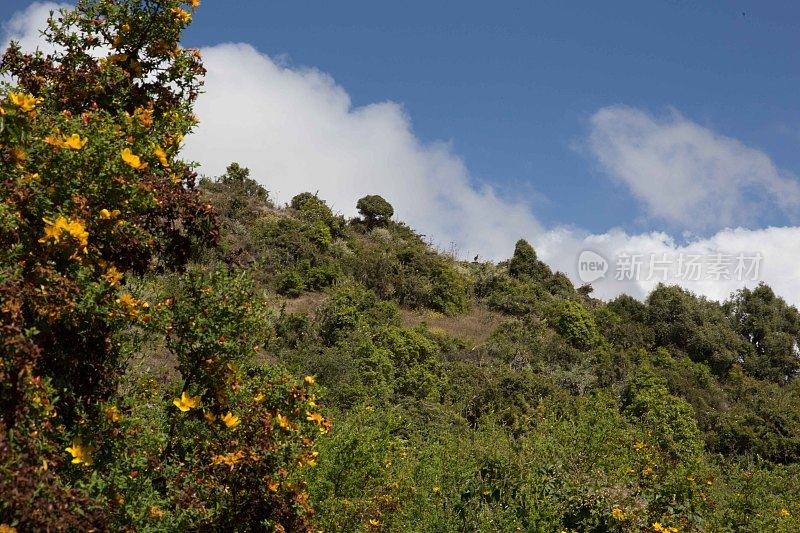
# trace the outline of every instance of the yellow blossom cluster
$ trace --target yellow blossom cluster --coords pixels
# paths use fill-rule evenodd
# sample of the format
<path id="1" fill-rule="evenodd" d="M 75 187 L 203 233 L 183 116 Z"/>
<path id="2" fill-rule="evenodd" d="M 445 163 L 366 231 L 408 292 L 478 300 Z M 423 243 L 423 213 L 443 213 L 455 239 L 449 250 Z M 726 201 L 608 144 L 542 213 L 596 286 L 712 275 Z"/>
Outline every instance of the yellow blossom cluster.
<path id="1" fill-rule="evenodd" d="M 134 169 L 138 170 L 147 168 L 148 164 L 142 161 L 140 157 L 132 152 L 130 148 L 124 148 L 121 153 L 121 157 L 124 162 Z"/>
<path id="2" fill-rule="evenodd" d="M 298 459 L 298 463 L 301 467 L 304 466 L 312 466 L 312 467 L 317 465 L 317 458 L 320 452 L 316 451 L 311 451 L 302 454 Z"/>
<path id="3" fill-rule="evenodd" d="M 169 168 L 170 166 L 166 153 L 161 147 L 157 145 L 153 145 L 154 154 L 155 154 L 161 164 L 165 168 Z"/>
<path id="4" fill-rule="evenodd" d="M 120 210 L 116 209 L 109 211 L 108 209 L 102 208 L 99 213 L 101 219 L 108 220 L 118 217 L 121 213 Z"/>
<path id="5" fill-rule="evenodd" d="M 172 8 L 172 12 L 179 21 L 183 23 L 190 23 L 192 18 L 191 14 L 179 8 Z"/>
<path id="6" fill-rule="evenodd" d="M 316 423 L 319 428 L 321 433 L 324 434 L 328 432 L 332 426 L 332 424 L 329 420 L 325 419 L 321 413 L 312 413 L 306 412 L 306 420 Z"/>
<path id="7" fill-rule="evenodd" d="M 20 92 L 9 91 L 8 98 L 11 103 L 25 113 L 33 111 L 37 105 L 43 101 L 43 98 L 37 98 L 32 95 Z"/>
<path id="8" fill-rule="evenodd" d="M 676 527 L 670 526 L 665 526 L 659 522 L 652 523 L 652 528 L 655 532 L 660 533 L 679 533 L 679 531 Z"/>
<path id="9" fill-rule="evenodd" d="M 612 516 L 615 520 L 620 521 L 625 521 L 627 518 L 626 514 L 624 513 L 622 509 L 618 507 L 614 507 L 612 510 Z"/>
<path id="10" fill-rule="evenodd" d="M 111 286 L 115 286 L 119 284 L 123 277 L 123 275 L 115 266 L 110 266 L 103 275 L 103 279 Z"/>
<path id="11" fill-rule="evenodd" d="M 70 236 L 77 241 L 85 253 L 88 245 L 88 234 L 83 223 L 76 219 L 68 219 L 62 216 L 58 216 L 54 221 L 47 219 L 42 219 L 45 223 L 44 235 L 40 238 L 38 242 L 43 243 L 47 243 L 51 241 L 57 244 L 60 243 L 65 234 Z"/>
<path id="12" fill-rule="evenodd" d="M 92 448 L 89 446 L 84 444 L 79 441 L 74 441 L 71 446 L 64 450 L 73 456 L 72 463 L 79 464 L 84 464 L 87 466 L 91 466 L 93 462 L 92 455 L 91 456 Z"/>
<path id="13" fill-rule="evenodd" d="M 122 308 L 126 315 L 133 317 L 139 316 L 141 307 L 146 308 L 150 306 L 147 303 L 135 298 L 126 292 L 118 297 L 115 302 L 118 306 Z"/>
<path id="14" fill-rule="evenodd" d="M 283 429 L 291 430 L 291 423 L 289 420 L 289 418 L 278 413 L 276 416 L 279 426 Z"/>
<path id="15" fill-rule="evenodd" d="M 68 136 L 58 137 L 47 136 L 44 140 L 46 143 L 62 149 L 79 150 L 83 148 L 88 142 L 88 138 L 82 137 L 76 133 L 74 133 Z"/>
<path id="16" fill-rule="evenodd" d="M 106 419 L 110 422 L 115 423 L 121 420 L 123 416 L 119 412 L 118 408 L 115 406 L 111 406 L 105 409 L 105 413 Z"/>
<path id="17" fill-rule="evenodd" d="M 244 453 L 241 450 L 236 452 L 231 452 L 226 454 L 214 455 L 212 458 L 212 465 L 224 465 L 229 466 L 231 471 L 237 463 L 244 457 Z"/>

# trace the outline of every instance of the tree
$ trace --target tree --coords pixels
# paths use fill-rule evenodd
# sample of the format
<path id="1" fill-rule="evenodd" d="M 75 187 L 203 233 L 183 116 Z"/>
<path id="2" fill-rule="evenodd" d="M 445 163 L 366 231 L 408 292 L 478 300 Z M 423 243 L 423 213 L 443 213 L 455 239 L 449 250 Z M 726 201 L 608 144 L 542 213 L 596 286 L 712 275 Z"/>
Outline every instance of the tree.
<path id="1" fill-rule="evenodd" d="M 378 226 L 385 226 L 394 213 L 392 205 L 382 197 L 378 195 L 368 195 L 358 200 L 357 205 L 357 209 L 364 219 L 367 227 L 372 228 Z"/>
<path id="2" fill-rule="evenodd" d="M 800 356 L 797 351 L 800 340 L 800 314 L 796 308 L 788 305 L 783 299 L 776 296 L 770 287 L 762 283 L 754 289 L 743 289 L 723 306 L 735 330 L 752 344 L 756 353 L 746 364 L 749 371 L 758 377 L 778 382 L 783 382 L 793 379 L 800 370 Z"/>
<path id="3" fill-rule="evenodd" d="M 664 347 L 677 349 L 689 356 L 693 361 L 707 363 L 716 375 L 725 375 L 733 364 L 747 359 L 753 348 L 731 326 L 719 304 L 697 296 L 688 291 L 677 286 L 666 286 L 660 283 L 647 299 L 647 322 L 653 331 L 656 344 Z"/>
<path id="4" fill-rule="evenodd" d="M 263 202 L 267 202 L 269 194 L 267 190 L 254 179 L 250 177 L 250 170 L 236 162 L 232 162 L 226 169 L 226 173 L 218 178 L 218 182 L 227 186 L 233 189 L 235 193 L 240 193 L 243 197 L 257 199 Z"/>
<path id="5" fill-rule="evenodd" d="M 527 280 L 544 281 L 552 275 L 550 268 L 545 264 L 537 259 L 537 255 L 533 247 L 525 239 L 520 239 L 516 242 L 514 253 L 508 265 L 510 275 L 518 279 Z"/>

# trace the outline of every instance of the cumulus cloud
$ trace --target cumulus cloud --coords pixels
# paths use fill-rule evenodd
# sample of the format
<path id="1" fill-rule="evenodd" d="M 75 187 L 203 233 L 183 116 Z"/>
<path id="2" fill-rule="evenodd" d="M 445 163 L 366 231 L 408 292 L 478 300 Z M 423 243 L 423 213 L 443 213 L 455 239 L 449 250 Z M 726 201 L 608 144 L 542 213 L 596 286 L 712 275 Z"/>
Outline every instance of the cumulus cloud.
<path id="1" fill-rule="evenodd" d="M 329 76 L 314 69 L 288 67 L 244 44 L 224 44 L 202 49 L 207 70 L 206 93 L 200 97 L 196 110 L 202 126 L 187 142 L 186 155 L 201 162 L 203 173 L 219 175 L 233 159 L 246 166 L 282 201 L 301 191 L 319 192 L 335 209 L 353 216 L 357 199 L 365 194 L 382 194 L 395 206 L 397 217 L 408 222 L 444 247 L 453 242 L 492 258 L 506 255 L 522 229 L 527 233 L 540 232 L 540 226 L 525 204 L 502 199 L 487 185 L 478 183 L 469 173 L 461 159 L 444 143 L 424 144 L 414 135 L 409 118 L 400 105 L 390 101 L 354 108 L 346 91 Z"/>
<path id="2" fill-rule="evenodd" d="M 205 175 L 220 175 L 231 160 L 246 165 L 277 199 L 285 201 L 300 191 L 316 191 L 343 214 L 354 214 L 356 199 L 366 194 L 381 193 L 394 204 L 398 216 L 442 246 L 454 242 L 466 258 L 478 253 L 485 259 L 506 259 L 518 237 L 529 238 L 544 261 L 581 283 L 577 260 L 583 250 L 592 250 L 607 260 L 610 270 L 593 284 L 599 297 L 609 298 L 624 292 L 641 298 L 659 282 L 676 283 L 714 299 L 722 299 L 743 285 L 753 286 L 758 280 L 682 280 L 674 266 L 680 254 L 735 257 L 737 253 L 762 255 L 758 276 L 794 304 L 800 304 L 800 228 L 722 229 L 710 237 L 680 244 L 663 231 L 632 235 L 618 229 L 595 235 L 575 228 L 543 228 L 527 204 L 504 199 L 469 173 L 462 159 L 444 143 L 424 143 L 415 136 L 408 116 L 400 105 L 389 101 L 355 108 L 346 91 L 328 75 L 315 69 L 288 66 L 245 44 L 223 44 L 202 49 L 207 69 L 206 90 L 195 108 L 202 122 L 197 132 L 188 138 L 183 156 L 199 161 Z M 769 202 L 787 209 L 797 202 L 797 186 L 792 177 L 778 171 L 766 155 L 675 115 L 662 121 L 632 108 L 612 107 L 599 110 L 592 119 L 590 146 L 605 169 L 627 184 L 656 216 L 690 227 L 691 217 L 702 217 L 706 208 L 719 213 L 725 224 L 739 220 L 737 209 L 753 202 L 743 191 L 749 187 L 762 187 Z M 14 37 L 30 50 L 41 44 L 38 31 L 56 4 L 34 4 L 4 25 L 3 43 Z M 638 280 L 617 281 L 616 263 L 624 254 L 641 256 L 643 267 Z M 666 255 L 673 265 L 665 277 L 647 278 L 648 257 Z"/>
<path id="3" fill-rule="evenodd" d="M 38 49 L 45 53 L 53 52 L 53 47 L 41 38 L 40 31 L 46 27 L 46 22 L 51 12 L 55 12 L 62 8 L 71 8 L 71 4 L 50 2 L 34 2 L 24 9 L 14 14 L 9 20 L 2 23 L 2 37 L 0 41 L 3 51 L 12 40 L 19 42 L 23 50 L 32 52 Z"/>
<path id="4" fill-rule="evenodd" d="M 592 282 L 594 296 L 606 299 L 625 293 L 641 299 L 647 295 L 658 283 L 675 284 L 715 300 L 723 300 L 742 287 L 753 287 L 765 280 L 779 294 L 795 305 L 800 304 L 800 227 L 771 227 L 762 229 L 724 229 L 707 238 L 696 239 L 687 243 L 678 243 L 667 233 L 655 232 L 632 235 L 620 230 L 612 230 L 602 234 L 590 234 L 576 230 L 554 229 L 540 235 L 534 240 L 540 256 L 554 268 L 563 271 L 578 285 L 587 280 L 578 267 L 582 251 L 590 250 L 606 261 L 608 270 L 604 276 Z M 630 275 L 636 269 L 637 275 Z"/>
<path id="5" fill-rule="evenodd" d="M 623 106 L 611 106 L 600 109 L 592 116 L 589 148 L 605 171 L 613 178 L 624 184 L 642 202 L 650 215 L 691 230 L 717 230 L 732 226 L 752 224 L 761 216 L 776 208 L 791 216 L 800 205 L 800 183 L 796 177 L 778 169 L 767 155 L 734 139 L 720 135 L 687 119 L 676 112 L 661 120 L 641 110 Z"/>

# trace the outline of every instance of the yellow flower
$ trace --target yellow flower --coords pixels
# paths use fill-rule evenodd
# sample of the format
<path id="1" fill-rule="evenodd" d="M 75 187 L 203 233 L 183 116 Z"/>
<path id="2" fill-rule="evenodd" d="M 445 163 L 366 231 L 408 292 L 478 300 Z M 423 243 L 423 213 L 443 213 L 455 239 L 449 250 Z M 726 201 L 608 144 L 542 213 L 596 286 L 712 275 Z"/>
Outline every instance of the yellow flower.
<path id="1" fill-rule="evenodd" d="M 316 424 L 321 425 L 324 421 L 325 420 L 321 413 L 305 413 L 307 414 L 306 419 L 309 421 L 315 422 Z"/>
<path id="2" fill-rule="evenodd" d="M 238 451 L 220 455 L 216 455 L 212 457 L 212 464 L 215 465 L 225 464 L 232 470 L 237 463 L 244 457 L 244 453 L 242 451 Z"/>
<path id="3" fill-rule="evenodd" d="M 147 167 L 147 163 L 141 161 L 141 158 L 133 153 L 129 148 L 122 149 L 121 156 L 123 161 L 136 170 L 143 169 Z"/>
<path id="4" fill-rule="evenodd" d="M 786 508 L 781 508 L 783 509 L 780 509 L 779 513 L 781 517 L 789 517 L 791 516 L 791 512 Z"/>
<path id="5" fill-rule="evenodd" d="M 284 429 L 290 429 L 290 423 L 289 418 L 280 414 L 277 414 L 277 419 L 280 427 Z"/>
<path id="6" fill-rule="evenodd" d="M 166 153 L 161 147 L 157 145 L 153 145 L 154 153 L 159 160 L 163 167 L 168 168 L 170 167 L 169 162 L 166 157 Z"/>
<path id="7" fill-rule="evenodd" d="M 80 245 L 85 251 L 88 244 L 88 233 L 85 229 L 83 223 L 76 219 L 69 220 L 60 215 L 54 222 L 47 219 L 42 219 L 45 223 L 44 235 L 39 240 L 40 243 L 45 243 L 52 239 L 54 243 L 59 243 L 62 236 L 65 233 L 69 234 L 73 239 L 77 240 Z"/>
<path id="8" fill-rule="evenodd" d="M 304 382 L 309 385 L 312 385 L 316 383 L 315 378 L 311 376 L 305 376 L 304 378 Z"/>
<path id="9" fill-rule="evenodd" d="M 313 452 L 308 452 L 300 456 L 298 463 L 301 466 L 309 466 L 313 467 L 317 465 L 316 459 L 320 453 L 317 451 L 311 451 Z"/>
<path id="10" fill-rule="evenodd" d="M 654 522 L 651 527 L 655 531 L 658 533 L 679 533 L 679 531 L 676 527 L 670 526 L 669 527 L 665 526 L 659 522 Z"/>
<path id="11" fill-rule="evenodd" d="M 142 109 L 140 108 L 134 111 L 136 115 L 144 127 L 148 128 L 152 125 L 153 121 L 153 109 Z"/>
<path id="12" fill-rule="evenodd" d="M 263 393 L 259 392 L 254 398 L 254 400 L 256 403 L 260 403 L 264 401 L 266 397 L 265 397 Z"/>
<path id="13" fill-rule="evenodd" d="M 20 164 L 27 159 L 27 154 L 24 150 L 17 148 L 13 148 L 10 153 L 13 162 Z"/>
<path id="14" fill-rule="evenodd" d="M 113 406 L 106 408 L 105 413 L 107 420 L 111 422 L 117 422 L 121 420 L 123 416 L 119 412 L 117 406 Z"/>
<path id="15" fill-rule="evenodd" d="M 39 181 L 40 177 L 41 176 L 37 173 L 27 173 L 23 175 L 22 174 L 21 178 L 24 182 L 28 182 Z"/>
<path id="16" fill-rule="evenodd" d="M 178 20 L 184 23 L 187 23 L 191 21 L 191 14 L 179 8 L 172 8 L 172 12 Z"/>
<path id="17" fill-rule="evenodd" d="M 241 422 L 240 417 L 233 415 L 230 411 L 225 415 L 220 417 L 225 424 L 228 428 L 235 429 Z"/>
<path id="18" fill-rule="evenodd" d="M 6 524 L 0 524 L 0 533 L 17 533 L 17 529 L 16 528 Z"/>
<path id="19" fill-rule="evenodd" d="M 56 244 L 59 243 L 63 227 L 67 220 L 62 217 L 58 217 L 55 222 L 45 219 L 42 220 L 45 222 L 44 235 L 37 241 L 41 243 L 45 243 L 52 239 Z"/>
<path id="20" fill-rule="evenodd" d="M 116 299 L 116 304 L 123 308 L 126 314 L 134 317 L 138 316 L 139 312 L 138 308 L 141 302 L 137 299 L 127 293 L 123 293 L 120 297 Z"/>
<path id="21" fill-rule="evenodd" d="M 44 100 L 41 98 L 37 98 L 32 95 L 20 92 L 9 91 L 8 97 L 12 104 L 14 105 L 24 112 L 28 112 L 33 111 L 37 104 Z"/>
<path id="22" fill-rule="evenodd" d="M 370 519 L 369 521 L 369 525 L 373 527 L 377 527 L 380 526 L 380 521 L 377 519 Z"/>
<path id="23" fill-rule="evenodd" d="M 108 211 L 110 210 L 104 208 L 100 210 L 99 214 L 101 219 L 111 219 L 115 218 L 120 215 L 120 211 L 117 209 L 112 210 L 114 211 Z"/>
<path id="24" fill-rule="evenodd" d="M 200 0 L 187 0 L 186 2 L 192 9 L 196 9 L 198 8 L 200 4 Z"/>
<path id="25" fill-rule="evenodd" d="M 190 409 L 198 407 L 200 400 L 200 396 L 195 396 L 193 397 L 189 395 L 184 391 L 179 398 L 174 399 L 173 403 L 180 411 L 185 412 L 190 410 Z"/>
<path id="26" fill-rule="evenodd" d="M 625 513 L 618 507 L 614 507 L 612 510 L 612 516 L 615 520 L 619 521 L 623 521 L 627 518 L 626 517 Z"/>
<path id="27" fill-rule="evenodd" d="M 74 150 L 79 150 L 83 148 L 88 142 L 88 138 L 81 138 L 79 134 L 75 133 L 66 138 L 61 144 L 62 147 Z"/>
<path id="28" fill-rule="evenodd" d="M 72 446 L 65 449 L 65 451 L 71 454 L 73 458 L 72 463 L 78 464 L 82 463 L 90 467 L 93 461 L 91 455 L 91 448 L 82 444 L 80 441 L 73 441 Z"/>
<path id="29" fill-rule="evenodd" d="M 331 422 L 325 419 L 322 414 L 318 413 L 312 413 L 306 412 L 306 420 L 316 423 L 319 427 L 321 433 L 325 434 L 329 431 L 332 426 Z"/>
<path id="30" fill-rule="evenodd" d="M 438 494 L 441 492 L 441 488 L 438 486 L 434 486 L 432 489 L 432 493 L 437 494 Z"/>
<path id="31" fill-rule="evenodd" d="M 636 450 L 640 450 L 645 447 L 645 444 L 643 442 L 639 441 L 634 444 L 633 447 Z"/>
<path id="32" fill-rule="evenodd" d="M 79 242 L 81 246 L 85 249 L 88 244 L 88 233 L 85 229 L 84 225 L 76 219 L 71 219 L 64 228 L 73 238 Z"/>
<path id="33" fill-rule="evenodd" d="M 279 487 L 279 483 L 277 481 L 273 480 L 267 484 L 267 486 L 270 492 L 277 492 Z"/>

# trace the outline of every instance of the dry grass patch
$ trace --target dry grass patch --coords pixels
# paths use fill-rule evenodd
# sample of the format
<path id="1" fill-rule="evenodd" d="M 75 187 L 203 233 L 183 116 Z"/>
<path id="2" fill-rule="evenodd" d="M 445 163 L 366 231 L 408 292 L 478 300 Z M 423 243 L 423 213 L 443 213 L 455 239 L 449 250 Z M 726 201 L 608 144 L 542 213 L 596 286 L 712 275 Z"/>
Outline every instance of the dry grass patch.
<path id="1" fill-rule="evenodd" d="M 508 318 L 483 306 L 474 305 L 468 313 L 455 316 L 449 316 L 429 310 L 415 310 L 401 309 L 401 322 L 403 326 L 410 327 L 425 322 L 428 326 L 429 330 L 462 339 L 476 346 L 482 345 L 493 331 Z"/>

